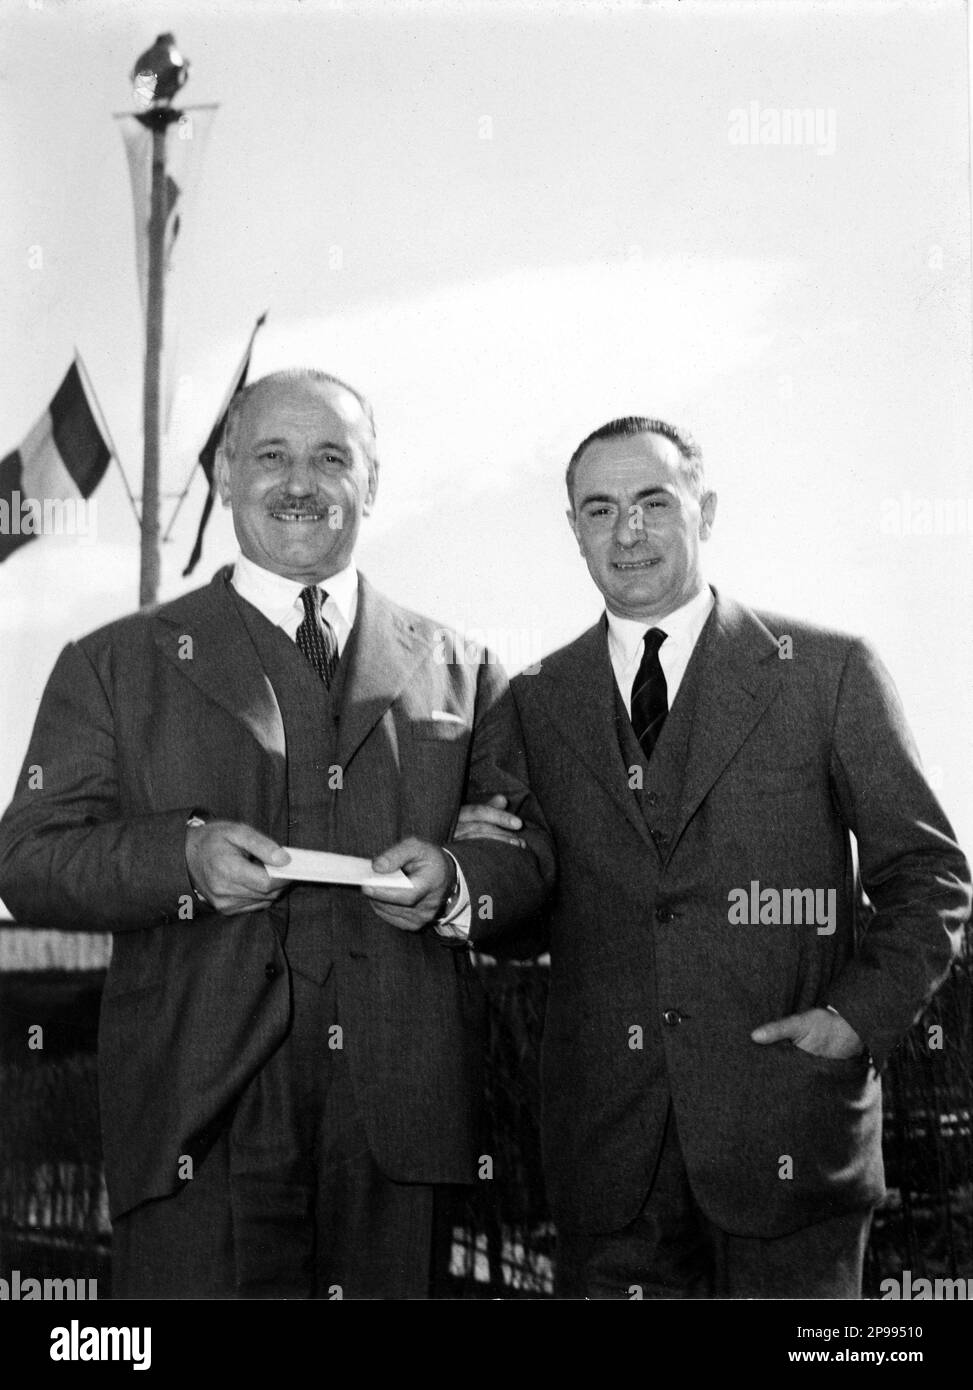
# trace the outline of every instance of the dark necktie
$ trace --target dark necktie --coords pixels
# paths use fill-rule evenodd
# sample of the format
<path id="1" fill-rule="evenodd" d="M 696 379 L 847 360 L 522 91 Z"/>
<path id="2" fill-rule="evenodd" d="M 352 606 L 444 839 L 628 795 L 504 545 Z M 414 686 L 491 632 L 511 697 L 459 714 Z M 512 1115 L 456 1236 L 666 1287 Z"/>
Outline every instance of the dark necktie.
<path id="1" fill-rule="evenodd" d="M 665 677 L 659 658 L 659 651 L 667 635 L 662 629 L 652 628 L 645 634 L 643 655 L 634 682 L 631 699 L 631 722 L 646 759 L 650 759 L 668 712 L 668 695 Z"/>
<path id="2" fill-rule="evenodd" d="M 303 588 L 300 595 L 305 614 L 296 634 L 296 645 L 329 689 L 338 660 L 337 642 L 333 629 L 320 611 L 327 596 L 326 592 L 313 586 Z"/>

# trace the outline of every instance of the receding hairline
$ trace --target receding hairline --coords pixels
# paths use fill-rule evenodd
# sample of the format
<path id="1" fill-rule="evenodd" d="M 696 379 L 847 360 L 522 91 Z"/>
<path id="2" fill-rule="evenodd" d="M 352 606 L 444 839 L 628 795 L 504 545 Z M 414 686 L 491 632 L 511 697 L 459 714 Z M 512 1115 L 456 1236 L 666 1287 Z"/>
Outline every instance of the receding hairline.
<path id="1" fill-rule="evenodd" d="M 319 393 L 341 391 L 357 403 L 366 426 L 363 443 L 371 467 L 377 466 L 377 442 L 374 416 L 371 404 L 366 396 L 341 378 L 314 368 L 291 368 L 267 374 L 241 388 L 233 397 L 230 403 L 221 442 L 224 453 L 230 458 L 233 454 L 241 418 L 248 405 L 264 391 L 282 387 L 307 387 Z"/>
<path id="2" fill-rule="evenodd" d="M 565 479 L 571 511 L 575 507 L 574 495 L 577 470 L 591 449 L 598 445 L 653 435 L 670 443 L 676 450 L 679 457 L 680 470 L 698 501 L 704 494 L 704 469 L 702 452 L 697 442 L 689 432 L 664 420 L 645 416 L 626 416 L 611 420 L 592 431 L 576 448 L 568 463 Z"/>

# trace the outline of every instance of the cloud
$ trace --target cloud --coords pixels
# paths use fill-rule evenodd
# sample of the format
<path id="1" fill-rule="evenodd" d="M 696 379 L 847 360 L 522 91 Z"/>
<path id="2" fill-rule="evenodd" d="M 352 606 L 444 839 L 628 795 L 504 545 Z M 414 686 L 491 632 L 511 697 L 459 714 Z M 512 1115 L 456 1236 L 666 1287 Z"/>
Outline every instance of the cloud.
<path id="1" fill-rule="evenodd" d="M 783 262 L 697 259 L 641 260 L 516 271 L 494 278 L 332 316 L 321 315 L 289 322 L 269 321 L 257 349 L 258 373 L 301 363 L 316 364 L 342 375 L 370 394 L 376 409 L 383 460 L 383 498 L 401 521 L 402 509 L 422 509 L 447 485 L 468 492 L 516 488 L 526 472 L 548 471 L 585 433 L 613 415 L 646 411 L 686 419 L 713 380 L 754 363 L 771 341 L 770 305 L 793 267 Z"/>

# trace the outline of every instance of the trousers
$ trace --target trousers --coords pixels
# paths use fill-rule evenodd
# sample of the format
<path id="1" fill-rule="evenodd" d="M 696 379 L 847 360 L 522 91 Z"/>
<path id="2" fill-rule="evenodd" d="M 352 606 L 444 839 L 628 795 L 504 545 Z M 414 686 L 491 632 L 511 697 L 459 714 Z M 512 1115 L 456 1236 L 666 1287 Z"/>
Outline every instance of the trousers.
<path id="1" fill-rule="evenodd" d="M 661 1152 L 649 1193 L 637 1218 L 621 1230 L 603 1234 L 559 1231 L 556 1292 L 560 1298 L 589 1299 L 792 1299 L 860 1299 L 864 1256 L 872 1214 L 871 1209 L 837 1214 L 787 1235 L 769 1238 L 738 1236 L 722 1230 L 709 1221 L 694 1199 L 683 1158 L 674 1114 L 670 1103 Z"/>
<path id="2" fill-rule="evenodd" d="M 292 1027 L 280 1046 L 249 1083 L 193 1176 L 174 1195 L 148 1202 L 116 1220 L 113 1232 L 113 1298 L 162 1299 L 316 1298 L 423 1299 L 429 1291 L 435 1189 L 428 1185 L 395 1183 L 385 1177 L 372 1159 L 340 1040 L 340 1012 L 332 973 L 322 985 L 292 973 Z"/>

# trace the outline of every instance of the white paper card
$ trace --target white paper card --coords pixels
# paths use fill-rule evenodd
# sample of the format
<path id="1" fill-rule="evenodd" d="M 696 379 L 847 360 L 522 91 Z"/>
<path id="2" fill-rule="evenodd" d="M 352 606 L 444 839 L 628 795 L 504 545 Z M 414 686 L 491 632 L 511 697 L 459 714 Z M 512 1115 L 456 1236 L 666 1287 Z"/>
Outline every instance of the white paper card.
<path id="1" fill-rule="evenodd" d="M 278 866 L 265 865 L 268 875 L 274 878 L 358 886 L 402 888 L 407 889 L 412 886 L 409 879 L 401 870 L 380 874 L 373 872 L 369 859 L 326 852 L 285 848 L 291 859 L 286 865 Z"/>

